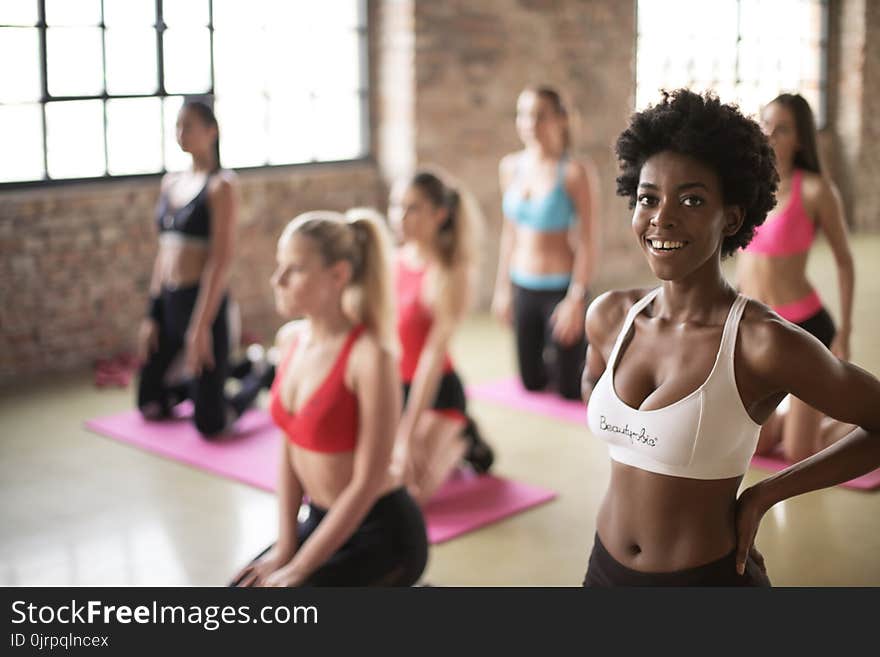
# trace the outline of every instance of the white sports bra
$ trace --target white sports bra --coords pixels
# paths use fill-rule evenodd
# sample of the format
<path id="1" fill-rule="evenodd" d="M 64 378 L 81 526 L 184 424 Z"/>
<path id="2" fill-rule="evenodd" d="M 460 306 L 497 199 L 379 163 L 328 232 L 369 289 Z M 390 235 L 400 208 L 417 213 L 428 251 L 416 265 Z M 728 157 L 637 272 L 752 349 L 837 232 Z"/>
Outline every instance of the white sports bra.
<path id="1" fill-rule="evenodd" d="M 732 305 L 723 328 L 720 346 L 712 369 L 704 383 L 685 397 L 662 408 L 643 411 L 627 406 L 614 391 L 613 378 L 621 347 L 631 330 L 636 317 L 660 292 L 657 288 L 635 303 L 629 311 L 614 345 L 606 368 L 593 390 L 588 406 L 588 425 L 593 434 L 609 443 L 609 456 L 615 461 L 651 472 L 694 479 L 722 479 L 740 476 L 745 472 L 756 447 L 761 427 L 746 412 L 736 385 L 734 374 L 734 351 L 738 327 L 747 299 L 739 294 Z"/>

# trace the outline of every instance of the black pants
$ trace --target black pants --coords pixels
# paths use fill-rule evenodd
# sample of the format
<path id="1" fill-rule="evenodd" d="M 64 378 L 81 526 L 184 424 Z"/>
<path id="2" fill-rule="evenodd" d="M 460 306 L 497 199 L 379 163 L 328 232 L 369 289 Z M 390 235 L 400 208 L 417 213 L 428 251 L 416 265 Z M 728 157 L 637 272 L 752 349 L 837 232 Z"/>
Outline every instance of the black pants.
<path id="1" fill-rule="evenodd" d="M 422 513 L 405 489 L 400 488 L 385 495 L 376 502 L 356 531 L 330 559 L 309 576 L 302 586 L 413 586 L 424 571 L 428 558 L 428 540 Z M 297 536 L 300 547 L 309 538 L 327 514 L 327 510 L 310 503 L 308 519 L 297 524 Z M 273 546 L 268 546 L 255 560 L 267 552 Z"/>
<path id="2" fill-rule="evenodd" d="M 829 348 L 836 334 L 836 328 L 830 314 L 823 306 L 817 313 L 797 324 L 799 326 L 821 341 L 825 346 Z"/>
<path id="3" fill-rule="evenodd" d="M 492 450 L 483 438 L 475 421 L 467 414 L 467 405 L 464 387 L 460 378 L 454 370 L 443 375 L 435 398 L 431 407 L 437 410 L 454 410 L 459 412 L 464 416 L 466 424 L 463 434 L 468 442 L 468 449 L 465 458 L 473 467 L 476 472 L 481 473 L 488 472 L 494 460 L 494 455 Z M 403 385 L 404 404 L 408 400 L 411 384 L 405 381 Z"/>
<path id="4" fill-rule="evenodd" d="M 584 366 L 587 347 L 585 336 L 573 345 L 563 346 L 553 338 L 550 317 L 557 304 L 565 297 L 566 290 L 532 290 L 513 285 L 514 326 L 518 364 L 522 383 L 527 390 L 536 391 L 545 389 L 550 384 L 563 398 L 581 400 L 581 378 Z"/>
<path id="5" fill-rule="evenodd" d="M 675 587 L 692 586 L 745 587 L 771 587 L 770 580 L 751 557 L 747 560 L 744 574 L 740 576 L 735 569 L 735 551 L 715 561 L 700 566 L 679 571 L 659 573 L 649 573 L 632 570 L 614 559 L 601 542 L 597 533 L 589 560 L 588 569 L 583 583 L 583 587 L 614 587 L 659 586 Z"/>
<path id="6" fill-rule="evenodd" d="M 199 286 L 179 289 L 162 291 L 160 307 L 158 349 L 152 353 L 140 371 L 137 394 L 137 407 L 149 417 L 169 417 L 173 406 L 187 397 L 194 402 L 194 425 L 203 436 L 211 437 L 221 433 L 231 420 L 242 414 L 259 393 L 260 386 L 244 382 L 241 390 L 234 398 L 227 400 L 223 390 L 229 373 L 229 332 L 227 322 L 227 297 L 223 298 L 211 328 L 213 346 L 214 368 L 203 370 L 200 376 L 182 385 L 168 386 L 164 380 L 167 370 L 184 346 L 185 336 L 199 291 Z M 148 410 L 152 405 L 154 412 Z"/>

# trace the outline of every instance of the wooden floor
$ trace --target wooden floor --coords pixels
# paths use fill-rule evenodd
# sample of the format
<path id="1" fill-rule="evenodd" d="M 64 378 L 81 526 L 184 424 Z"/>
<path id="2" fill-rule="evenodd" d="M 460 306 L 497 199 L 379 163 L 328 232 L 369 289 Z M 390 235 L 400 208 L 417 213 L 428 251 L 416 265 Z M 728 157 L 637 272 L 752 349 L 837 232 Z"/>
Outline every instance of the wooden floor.
<path id="1" fill-rule="evenodd" d="M 92 386 L 90 372 L 49 379 L 0 391 L 0 585 L 223 585 L 236 568 L 272 540 L 277 527 L 274 496 L 90 434 L 81 427 L 86 418 L 131 408 L 132 390 L 98 390 Z M 586 428 L 475 401 L 471 409 L 498 453 L 497 473 L 558 491 L 555 501 L 433 548 L 425 580 L 434 585 L 578 585 L 582 579 L 595 528 L 594 519 L 610 473 L 607 452 Z M 805 495 L 779 505 L 766 516 L 757 540 L 774 584 L 793 586 L 880 586 L 880 491 L 868 493 L 837 488 Z M 880 315 L 880 236 L 855 239 L 857 282 L 853 352 L 856 363 L 880 375 L 880 348 L 873 323 Z M 484 315 L 470 319 L 454 345 L 454 356 L 464 379 L 473 384 L 514 372 L 511 336 Z M 827 246 L 819 245 L 811 261 L 811 276 L 833 315 L 837 316 L 836 276 Z M 748 471 L 746 486 L 766 475 Z"/>

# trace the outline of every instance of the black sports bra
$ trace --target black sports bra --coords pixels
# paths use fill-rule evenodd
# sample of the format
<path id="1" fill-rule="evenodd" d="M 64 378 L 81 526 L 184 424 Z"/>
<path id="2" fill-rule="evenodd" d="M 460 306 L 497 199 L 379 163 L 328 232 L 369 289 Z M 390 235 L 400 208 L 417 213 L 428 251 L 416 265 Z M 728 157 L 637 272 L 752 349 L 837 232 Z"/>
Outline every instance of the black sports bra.
<path id="1" fill-rule="evenodd" d="M 210 238 L 210 210 L 208 204 L 208 188 L 211 180 L 209 176 L 200 192 L 190 201 L 185 205 L 175 210 L 171 210 L 167 194 L 163 192 L 157 205 L 156 216 L 158 227 L 160 233 L 178 233 L 184 237 L 207 242 Z"/>

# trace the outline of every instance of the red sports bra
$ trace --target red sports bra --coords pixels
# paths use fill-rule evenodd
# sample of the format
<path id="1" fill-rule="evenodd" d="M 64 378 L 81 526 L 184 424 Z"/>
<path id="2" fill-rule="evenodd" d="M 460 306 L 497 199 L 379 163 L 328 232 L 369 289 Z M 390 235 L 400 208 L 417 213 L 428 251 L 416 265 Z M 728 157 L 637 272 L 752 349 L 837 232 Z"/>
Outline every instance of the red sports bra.
<path id="1" fill-rule="evenodd" d="M 402 350 L 400 365 L 401 378 L 404 383 L 410 383 L 414 378 L 419 359 L 434 321 L 431 311 L 422 303 L 422 290 L 426 269 L 413 269 L 405 263 L 400 255 L 397 259 L 396 278 L 396 289 L 398 308 L 397 328 Z M 447 373 L 453 370 L 451 359 L 448 354 L 444 356 L 443 372 Z"/>
<path id="2" fill-rule="evenodd" d="M 331 453 L 353 451 L 356 445 L 359 423 L 358 398 L 345 384 L 344 376 L 349 355 L 354 343 L 364 330 L 364 325 L 352 329 L 327 377 L 316 389 L 295 415 L 282 404 L 280 390 L 289 361 L 296 350 L 297 341 L 295 337 L 279 366 L 270 391 L 269 411 L 274 421 L 285 433 L 291 443 L 316 452 Z"/>

